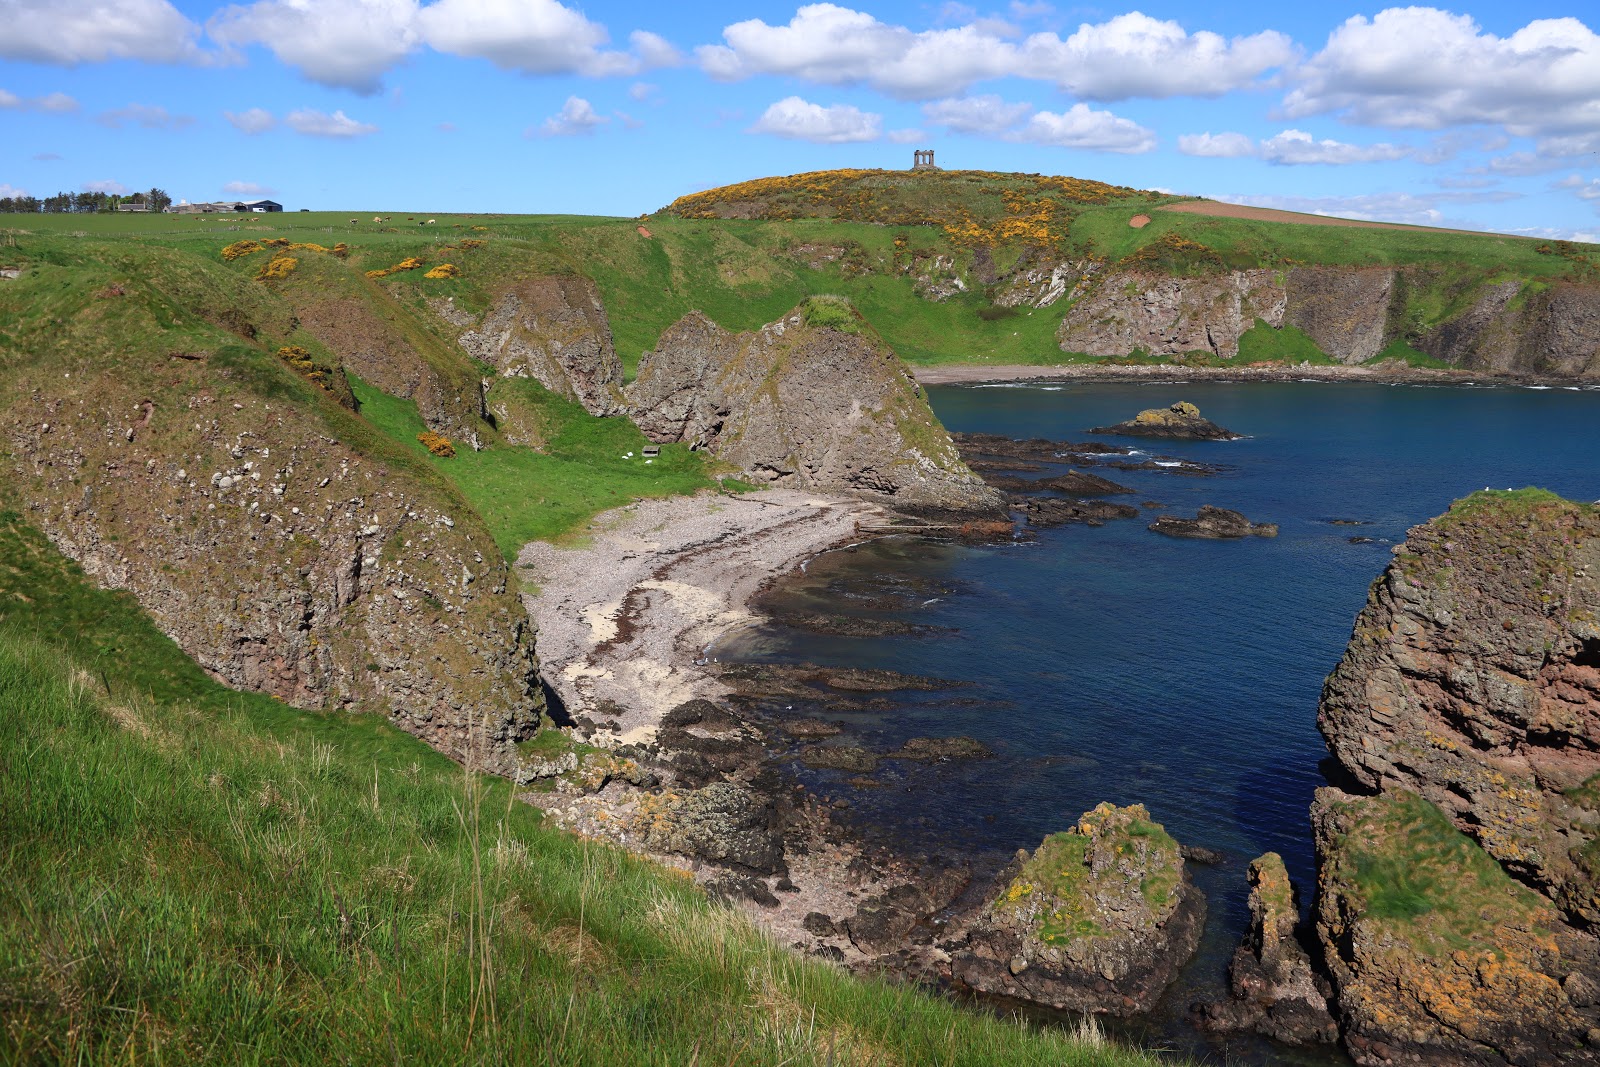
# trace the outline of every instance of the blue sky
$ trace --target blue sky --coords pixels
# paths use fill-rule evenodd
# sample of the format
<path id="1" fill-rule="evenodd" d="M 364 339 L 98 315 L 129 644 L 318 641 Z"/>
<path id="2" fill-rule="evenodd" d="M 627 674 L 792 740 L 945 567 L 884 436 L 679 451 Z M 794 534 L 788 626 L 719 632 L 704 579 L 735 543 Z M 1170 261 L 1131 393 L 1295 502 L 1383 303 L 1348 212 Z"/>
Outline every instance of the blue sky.
<path id="1" fill-rule="evenodd" d="M 184 0 L 0 0 L 0 193 L 162 187 L 179 200 L 268 195 L 290 208 L 643 214 L 688 191 L 752 177 L 842 166 L 907 167 L 913 148 L 935 148 L 942 166 L 1053 173 L 1329 214 L 1600 240 L 1600 6 L 1535 2 L 1447 8 L 1243 2 L 1078 6 L 1029 0 L 675 6 L 604 0 L 579 7 L 552 0 L 260 0 L 232 5 Z"/>

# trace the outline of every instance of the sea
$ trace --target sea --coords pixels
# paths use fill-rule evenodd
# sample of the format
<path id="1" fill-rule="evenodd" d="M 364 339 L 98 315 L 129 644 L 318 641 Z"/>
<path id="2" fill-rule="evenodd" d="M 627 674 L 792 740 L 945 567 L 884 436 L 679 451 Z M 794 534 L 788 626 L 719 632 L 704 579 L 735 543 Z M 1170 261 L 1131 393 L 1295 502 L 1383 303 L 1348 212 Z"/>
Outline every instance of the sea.
<path id="1" fill-rule="evenodd" d="M 1116 1028 L 1126 1038 L 1218 1063 L 1344 1063 L 1339 1053 L 1297 1053 L 1259 1039 L 1208 1039 L 1187 1024 L 1190 1002 L 1224 995 L 1226 963 L 1247 926 L 1247 866 L 1253 857 L 1276 850 L 1309 904 L 1315 878 L 1307 806 L 1330 768 L 1315 718 L 1322 681 L 1341 656 L 1368 590 L 1408 531 L 1475 490 L 1539 486 L 1582 501 L 1600 498 L 1600 391 L 1593 388 L 1304 382 L 1039 382 L 927 388 L 935 413 L 950 430 L 1084 442 L 1088 431 L 1183 399 L 1243 438 L 1226 442 L 1101 438 L 1159 458 L 1217 465 L 1211 477 L 1184 476 L 1178 467 L 1133 471 L 1085 468 L 1136 490 L 1110 499 L 1141 505 L 1139 519 L 1041 529 L 1011 543 L 973 545 L 936 536 L 894 536 L 823 553 L 773 591 L 766 605 L 779 614 L 827 612 L 910 623 L 925 629 L 895 636 L 827 637 L 775 622 L 734 635 L 711 651 L 717 659 L 884 668 L 961 683 L 955 689 L 891 694 L 847 712 L 809 706 L 787 710 L 842 721 L 848 741 L 886 752 L 912 737 L 966 735 L 986 744 L 994 758 L 935 763 L 884 761 L 868 786 L 850 785 L 848 772 L 792 768 L 813 790 L 847 803 L 847 818 L 882 835 L 992 871 L 1101 802 L 1140 803 L 1181 842 L 1221 852 L 1221 864 L 1188 866 L 1210 902 L 1203 948 L 1150 1016 Z M 1158 514 L 1192 515 L 1206 503 L 1279 525 L 1278 537 L 1220 541 L 1172 539 L 1146 528 Z"/>

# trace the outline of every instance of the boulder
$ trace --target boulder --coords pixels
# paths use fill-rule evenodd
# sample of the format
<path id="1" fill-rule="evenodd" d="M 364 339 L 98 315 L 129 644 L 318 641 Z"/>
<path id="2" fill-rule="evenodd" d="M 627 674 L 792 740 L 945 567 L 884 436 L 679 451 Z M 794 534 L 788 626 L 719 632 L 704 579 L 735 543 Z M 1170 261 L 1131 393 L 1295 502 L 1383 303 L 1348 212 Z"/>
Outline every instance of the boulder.
<path id="1" fill-rule="evenodd" d="M 778 819 L 771 801 L 743 785 L 723 781 L 687 792 L 666 791 L 641 798 L 633 818 L 632 828 L 639 835 L 646 850 L 676 853 L 762 874 L 776 873 L 783 859 L 783 846 L 778 827 Z"/>
<path id="2" fill-rule="evenodd" d="M 1219 426 L 1202 416 L 1198 408 L 1191 403 L 1180 401 L 1167 408 L 1146 409 L 1130 420 L 1110 426 L 1091 429 L 1091 433 L 1113 435 L 1176 439 L 1209 440 L 1235 440 L 1242 436 Z"/>
<path id="3" fill-rule="evenodd" d="M 904 366 L 850 309 L 830 304 L 824 316 L 809 304 L 754 332 L 731 333 L 695 311 L 667 330 L 641 363 L 637 380 L 626 389 L 630 416 L 653 441 L 685 441 L 741 469 L 745 478 L 761 484 L 849 493 L 909 511 L 1003 514 L 1004 499 L 967 468 Z"/>
<path id="4" fill-rule="evenodd" d="M 1131 1015 L 1147 1011 L 1197 947 L 1204 919 L 1204 897 L 1189 879 L 1178 845 L 1140 804 L 1122 808 L 1106 803 L 1085 814 L 1074 829 L 1048 837 L 1032 855 L 1020 852 L 1014 871 L 969 928 L 966 944 L 952 955 L 952 976 L 967 987 L 1073 1011 Z"/>
<path id="5" fill-rule="evenodd" d="M 1148 528 L 1153 531 L 1174 537 L 1204 539 L 1234 539 L 1248 536 L 1277 537 L 1278 525 L 1271 523 L 1253 523 L 1239 512 L 1203 504 L 1194 519 L 1161 514 Z"/>

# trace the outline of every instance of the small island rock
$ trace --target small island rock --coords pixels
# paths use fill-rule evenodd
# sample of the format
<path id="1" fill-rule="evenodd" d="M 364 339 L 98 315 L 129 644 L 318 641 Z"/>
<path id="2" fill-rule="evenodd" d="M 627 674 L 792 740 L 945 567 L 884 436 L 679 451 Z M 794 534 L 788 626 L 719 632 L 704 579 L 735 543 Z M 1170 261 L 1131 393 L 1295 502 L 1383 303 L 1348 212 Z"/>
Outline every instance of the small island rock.
<path id="1" fill-rule="evenodd" d="M 1178 843 L 1138 804 L 1123 808 L 1105 802 L 1083 816 L 1073 830 L 1048 836 L 1034 854 L 1020 853 L 1016 872 L 970 927 L 966 947 L 953 955 L 952 976 L 970 988 L 1074 1011 L 1130 1015 L 1149 1010 L 1198 944 L 1204 919 L 1205 899 L 1188 877 Z"/>
<path id="2" fill-rule="evenodd" d="M 1243 436 L 1224 428 L 1205 418 L 1194 404 L 1181 400 L 1167 408 L 1146 409 L 1130 420 L 1107 427 L 1095 427 L 1088 432 L 1097 434 L 1195 440 L 1235 440 Z"/>
<path id="3" fill-rule="evenodd" d="M 1195 519 L 1190 519 L 1162 514 L 1148 528 L 1152 531 L 1174 537 L 1213 539 L 1229 539 L 1250 536 L 1277 537 L 1278 525 L 1271 523 L 1253 523 L 1239 512 L 1204 504 L 1199 510 Z"/>

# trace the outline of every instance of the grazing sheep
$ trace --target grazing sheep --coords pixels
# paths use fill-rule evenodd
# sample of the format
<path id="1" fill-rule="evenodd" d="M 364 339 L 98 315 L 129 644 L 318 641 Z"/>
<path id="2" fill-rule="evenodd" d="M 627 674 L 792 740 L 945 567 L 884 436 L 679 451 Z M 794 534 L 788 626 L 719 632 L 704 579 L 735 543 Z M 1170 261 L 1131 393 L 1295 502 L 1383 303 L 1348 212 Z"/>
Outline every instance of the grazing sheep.
<path id="1" fill-rule="evenodd" d="M 428 219 L 425 224 L 432 225 L 436 223 L 436 219 Z"/>
<path id="2" fill-rule="evenodd" d="M 351 225 L 355 225 L 359 223 L 359 219 L 351 219 L 350 222 Z"/>

